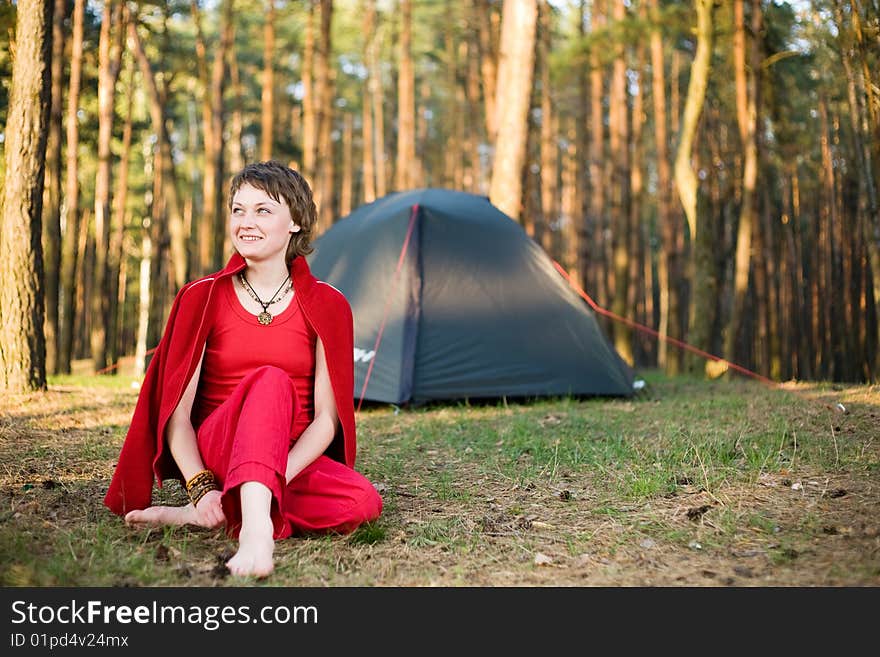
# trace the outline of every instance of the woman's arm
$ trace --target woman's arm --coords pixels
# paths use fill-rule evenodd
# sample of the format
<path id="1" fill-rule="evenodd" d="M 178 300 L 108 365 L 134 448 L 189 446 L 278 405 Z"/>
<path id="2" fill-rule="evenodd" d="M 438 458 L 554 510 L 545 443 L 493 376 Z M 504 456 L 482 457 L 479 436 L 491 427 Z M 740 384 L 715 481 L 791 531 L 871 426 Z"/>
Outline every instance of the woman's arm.
<path id="1" fill-rule="evenodd" d="M 191 413 L 198 386 L 204 355 L 204 347 L 199 361 L 178 405 L 167 423 L 165 434 L 169 449 L 186 482 L 205 468 L 198 446 L 196 433 L 191 420 Z M 221 491 L 210 491 L 199 502 L 195 508 L 200 524 L 207 527 L 214 527 L 223 523 L 225 519 L 220 503 Z"/>
<path id="2" fill-rule="evenodd" d="M 335 435 L 338 422 L 338 415 L 322 342 L 318 337 L 316 345 L 316 362 L 314 390 L 314 419 L 295 442 L 288 455 L 286 471 L 286 479 L 288 483 L 323 453 L 331 443 Z"/>
<path id="3" fill-rule="evenodd" d="M 202 355 L 178 405 L 166 425 L 165 436 L 172 455 L 185 480 L 189 479 L 204 468 L 203 462 L 197 446 L 196 434 L 191 421 L 191 412 L 198 386 L 204 355 L 204 348 Z"/>

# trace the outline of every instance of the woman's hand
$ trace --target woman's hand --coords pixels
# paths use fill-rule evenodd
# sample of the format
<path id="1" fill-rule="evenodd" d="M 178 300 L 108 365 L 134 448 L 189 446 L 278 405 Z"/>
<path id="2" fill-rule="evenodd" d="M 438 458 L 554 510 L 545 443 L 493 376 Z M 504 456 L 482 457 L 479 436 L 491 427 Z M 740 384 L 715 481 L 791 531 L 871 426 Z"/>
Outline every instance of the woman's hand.
<path id="1" fill-rule="evenodd" d="M 222 493 L 218 490 L 212 490 L 205 494 L 199 501 L 195 508 L 196 520 L 195 524 L 208 528 L 213 528 L 221 526 L 225 521 L 225 516 L 222 509 L 221 502 Z"/>

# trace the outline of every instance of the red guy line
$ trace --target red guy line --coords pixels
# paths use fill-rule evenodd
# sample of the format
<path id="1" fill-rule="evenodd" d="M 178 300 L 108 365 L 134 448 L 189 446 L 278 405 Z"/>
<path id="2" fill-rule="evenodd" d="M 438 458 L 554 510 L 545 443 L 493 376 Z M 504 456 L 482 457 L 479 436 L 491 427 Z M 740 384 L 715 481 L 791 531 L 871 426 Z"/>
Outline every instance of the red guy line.
<path id="1" fill-rule="evenodd" d="M 594 311 L 676 345 L 681 348 L 697 354 L 706 359 L 725 363 L 731 368 L 773 387 L 781 387 L 782 384 L 745 368 L 672 337 L 664 335 L 649 327 L 602 308 L 584 291 L 575 283 L 561 265 L 554 260 L 553 263 L 556 268 L 567 280 L 572 288 L 592 307 Z"/>
<path id="2" fill-rule="evenodd" d="M 117 368 L 121 361 L 116 361 L 118 362 L 112 364 L 97 371 L 95 374 L 103 374 Z M 154 347 L 145 352 L 145 356 L 149 355 L 156 351 L 157 347 Z"/>
<path id="3" fill-rule="evenodd" d="M 812 402 L 818 401 L 801 394 L 796 390 L 791 390 L 784 388 L 782 383 L 770 379 L 737 364 L 702 350 L 682 341 L 660 333 L 651 328 L 602 308 L 574 281 L 560 264 L 554 260 L 553 264 L 562 276 L 567 280 L 569 284 L 591 307 L 594 311 L 671 343 L 681 348 L 697 354 L 706 359 L 725 363 L 729 367 L 741 373 L 751 377 L 773 388 L 784 389 Z M 817 400 L 823 405 L 832 410 L 839 410 L 830 404 Z"/>
<path id="4" fill-rule="evenodd" d="M 373 351 L 374 355 L 370 362 L 361 391 L 360 397 L 356 411 L 360 411 L 367 387 L 376 358 L 390 309 L 391 302 L 398 283 L 400 273 L 406 255 L 413 231 L 416 217 L 419 209 L 419 205 L 415 203 L 412 207 L 407 233 L 399 257 L 391 289 L 386 299 L 385 307 L 383 313 L 383 317 L 375 343 Z"/>

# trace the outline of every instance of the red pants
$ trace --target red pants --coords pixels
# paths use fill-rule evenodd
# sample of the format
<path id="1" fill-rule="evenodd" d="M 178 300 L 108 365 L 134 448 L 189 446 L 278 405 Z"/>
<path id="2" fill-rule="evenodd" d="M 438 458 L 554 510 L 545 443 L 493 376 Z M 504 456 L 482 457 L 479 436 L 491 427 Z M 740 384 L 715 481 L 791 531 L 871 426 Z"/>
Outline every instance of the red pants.
<path id="1" fill-rule="evenodd" d="M 368 480 L 355 470 L 324 455 L 320 456 L 287 484 L 285 475 L 288 451 L 305 426 L 294 417 L 299 407 L 295 386 L 286 373 L 277 367 L 266 366 L 257 369 L 242 380 L 227 400 L 207 417 L 197 432 L 198 444 L 205 466 L 214 473 L 223 492 L 222 503 L 229 535 L 237 537 L 241 527 L 241 509 L 239 487 L 244 482 L 255 481 L 266 485 L 272 493 L 271 515 L 275 539 L 285 538 L 295 533 L 316 532 L 351 532 L 362 523 L 376 519 L 382 511 L 382 499 Z"/>

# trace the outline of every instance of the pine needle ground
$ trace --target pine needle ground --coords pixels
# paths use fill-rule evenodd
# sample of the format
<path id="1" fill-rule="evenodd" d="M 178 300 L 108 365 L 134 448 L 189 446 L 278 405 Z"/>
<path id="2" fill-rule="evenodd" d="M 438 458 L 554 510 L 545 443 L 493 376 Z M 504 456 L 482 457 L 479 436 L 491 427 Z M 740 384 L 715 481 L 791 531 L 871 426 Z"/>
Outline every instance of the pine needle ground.
<path id="1" fill-rule="evenodd" d="M 229 577 L 224 565 L 236 546 L 222 532 L 188 528 L 131 529 L 101 505 L 138 394 L 129 377 L 64 377 L 52 379 L 48 392 L 0 399 L 0 584 L 8 586 L 701 586 L 880 586 L 880 386 L 787 383 L 786 390 L 772 390 L 747 380 L 709 381 L 647 373 L 647 390 L 634 399 L 560 399 L 479 405 L 461 402 L 400 409 L 382 405 L 359 413 L 359 468 L 378 488 L 386 502 L 382 518 L 347 536 L 296 537 L 277 544 L 275 574 L 261 581 Z M 163 503 L 184 503 L 182 488 L 171 480 L 155 497 Z M 848 409 L 845 414 L 829 408 L 840 402 Z"/>

